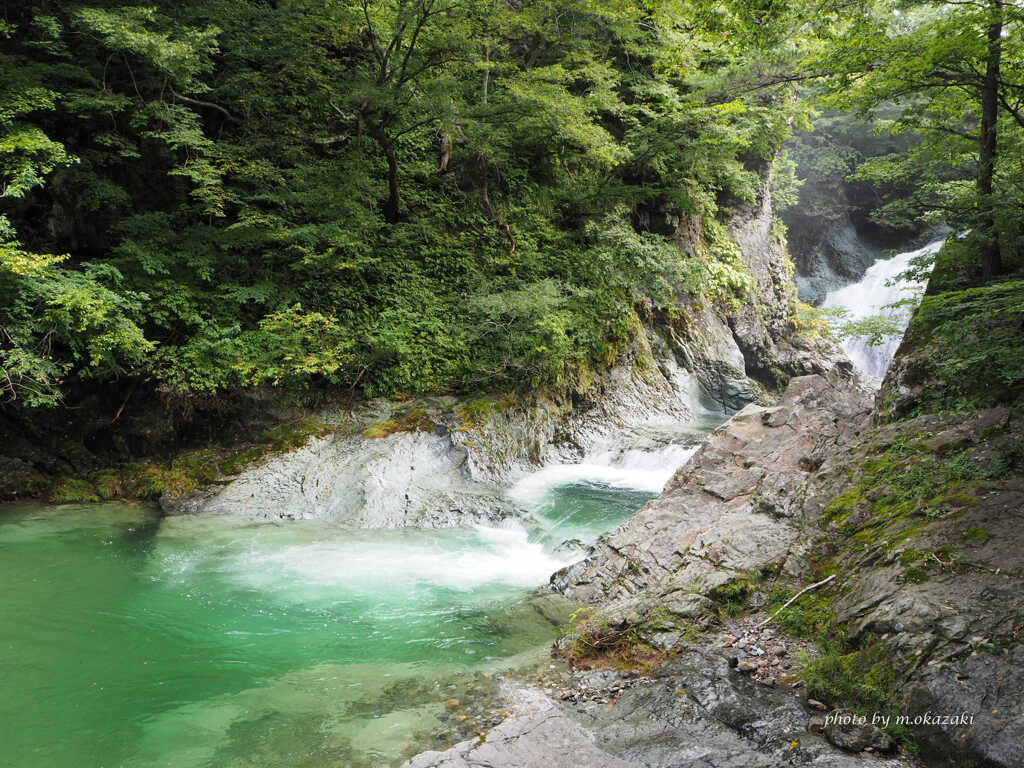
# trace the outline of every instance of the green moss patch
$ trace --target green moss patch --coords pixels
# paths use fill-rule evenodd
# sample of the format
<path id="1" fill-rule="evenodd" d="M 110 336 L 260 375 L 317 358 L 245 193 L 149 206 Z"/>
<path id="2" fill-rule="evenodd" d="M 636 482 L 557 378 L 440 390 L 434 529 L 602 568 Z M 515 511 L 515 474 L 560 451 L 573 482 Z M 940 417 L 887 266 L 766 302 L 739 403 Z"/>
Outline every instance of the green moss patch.
<path id="1" fill-rule="evenodd" d="M 916 378 L 930 383 L 916 395 L 912 414 L 974 410 L 1000 405 L 1024 405 L 1024 347 L 1021 343 L 1020 329 L 1024 320 L 1024 280 L 1008 280 L 981 286 L 926 295 L 910 323 L 905 339 L 906 355 L 912 358 L 919 373 Z M 933 280 L 932 291 L 940 284 L 938 275 Z"/>
<path id="2" fill-rule="evenodd" d="M 130 463 L 93 472 L 84 478 L 66 478 L 57 483 L 48 497 L 52 503 L 91 503 L 118 499 L 152 501 L 164 496 L 176 498 L 222 478 L 237 475 L 252 463 L 269 454 L 288 451 L 300 447 L 313 437 L 321 437 L 333 431 L 333 427 L 315 420 L 304 420 L 280 425 L 264 432 L 255 445 L 237 448 L 226 452 L 204 449 L 185 452 L 170 460 L 151 460 Z"/>
<path id="3" fill-rule="evenodd" d="M 808 695 L 829 705 L 869 716 L 876 713 L 890 716 L 890 724 L 886 729 L 891 736 L 909 747 L 910 734 L 906 727 L 898 725 L 896 715 L 902 713 L 902 701 L 900 695 L 901 678 L 897 673 L 892 653 L 884 643 L 873 643 L 860 649 L 847 652 L 837 644 L 823 644 L 821 656 L 812 660 L 805 656 L 801 658 L 803 678 L 807 685 Z"/>
<path id="4" fill-rule="evenodd" d="M 984 543 L 990 538 L 992 534 L 981 526 L 971 526 L 961 532 L 961 539 L 964 541 L 980 543 Z"/>
<path id="5" fill-rule="evenodd" d="M 370 439 L 381 439 L 397 433 L 428 432 L 433 430 L 434 424 L 422 408 L 414 407 L 401 415 L 381 421 L 368 427 L 363 433 L 364 437 Z"/>
<path id="6" fill-rule="evenodd" d="M 76 478 L 65 478 L 57 483 L 50 493 L 49 501 L 54 504 L 83 503 L 98 502 L 102 500 L 95 487 L 88 481 Z"/>

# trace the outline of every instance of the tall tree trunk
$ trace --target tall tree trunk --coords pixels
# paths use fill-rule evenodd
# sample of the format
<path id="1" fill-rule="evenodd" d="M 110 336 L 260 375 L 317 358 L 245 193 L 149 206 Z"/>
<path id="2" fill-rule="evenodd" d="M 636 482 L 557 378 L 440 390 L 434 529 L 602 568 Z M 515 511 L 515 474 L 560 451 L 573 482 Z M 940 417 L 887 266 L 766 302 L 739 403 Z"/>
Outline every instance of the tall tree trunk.
<path id="1" fill-rule="evenodd" d="M 488 217 L 495 225 L 505 233 L 510 242 L 510 254 L 516 252 L 517 244 L 509 224 L 501 222 L 493 209 L 489 196 L 488 167 L 486 154 L 481 153 L 478 157 L 478 161 L 481 177 L 481 198 Z"/>
<path id="2" fill-rule="evenodd" d="M 983 282 L 988 282 L 1002 271 L 1000 247 L 993 206 L 993 181 L 997 151 L 998 94 L 1001 62 L 1003 14 L 1001 4 L 996 0 L 990 0 L 990 21 L 987 32 L 988 44 L 985 76 L 982 87 L 982 110 L 979 149 L 979 168 L 977 182 L 980 210 L 979 225 L 982 237 L 981 265 Z"/>
<path id="3" fill-rule="evenodd" d="M 488 102 L 489 85 L 490 73 L 490 46 L 485 44 L 484 51 L 484 69 L 482 77 L 482 102 L 485 106 Z"/>
<path id="4" fill-rule="evenodd" d="M 367 124 L 367 131 L 379 145 L 385 156 L 388 168 L 387 176 L 388 186 L 388 198 L 383 209 L 384 216 L 387 221 L 393 223 L 398 220 L 401 206 L 401 199 L 398 174 L 399 170 L 398 162 L 394 147 L 382 125 L 376 119 L 368 119 Z"/>

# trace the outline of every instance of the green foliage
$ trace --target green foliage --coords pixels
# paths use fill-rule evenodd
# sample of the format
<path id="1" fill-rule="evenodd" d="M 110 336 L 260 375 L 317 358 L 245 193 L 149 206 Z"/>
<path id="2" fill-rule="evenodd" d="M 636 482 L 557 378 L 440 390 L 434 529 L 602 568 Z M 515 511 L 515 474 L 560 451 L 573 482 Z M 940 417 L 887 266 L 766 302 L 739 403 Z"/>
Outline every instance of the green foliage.
<path id="1" fill-rule="evenodd" d="M 731 310 L 753 285 L 722 225 L 732 206 L 756 204 L 777 149 L 794 125 L 806 127 L 807 106 L 783 92 L 768 98 L 743 86 L 758 66 L 795 61 L 807 14 L 796 6 L 752 24 L 745 6 L 665 2 L 639 7 L 610 0 L 488 5 L 437 0 L 246 3 L 211 0 L 73 3 L 60 1 L 5 10 L 0 58 L 0 345 L 3 397 L 33 406 L 51 404 L 86 379 L 134 378 L 182 395 L 264 385 L 310 390 L 341 387 L 389 397 L 418 391 L 495 390 L 567 381 L 613 362 L 636 333 L 638 320 L 672 310 L 684 292 Z M 689 254 L 651 222 L 667 215 L 703 220 L 702 239 Z M 797 185 L 792 163 L 780 157 L 773 182 L 778 201 L 790 200 Z"/>
<path id="2" fill-rule="evenodd" d="M 51 491 L 49 501 L 54 504 L 83 503 L 90 503 L 102 500 L 94 486 L 85 480 L 70 478 L 62 481 Z"/>
<path id="3" fill-rule="evenodd" d="M 707 277 L 702 280 L 704 286 L 704 295 L 713 300 L 720 301 L 730 310 L 738 309 L 744 298 L 754 291 L 754 279 L 742 264 L 740 248 L 729 237 L 722 223 L 713 219 L 705 219 L 703 230 L 705 249 L 704 253 Z"/>
<path id="4" fill-rule="evenodd" d="M 831 338 L 833 334 L 833 325 L 835 318 L 842 316 L 843 310 L 817 307 L 801 302 L 796 302 L 795 311 L 791 314 L 791 319 L 795 332 L 813 337 Z"/>
<path id="5" fill-rule="evenodd" d="M 868 644 L 862 648 L 845 654 L 837 643 L 825 643 L 819 658 L 811 660 L 805 656 L 801 659 L 803 677 L 807 684 L 808 695 L 831 705 L 869 716 L 875 713 L 890 716 L 888 731 L 895 739 L 906 740 L 909 736 L 906 726 L 897 725 L 896 715 L 902 713 L 900 692 L 902 680 L 895 670 L 890 650 L 882 643 Z"/>
<path id="6" fill-rule="evenodd" d="M 712 597 L 720 606 L 723 613 L 727 616 L 734 617 L 740 615 L 745 611 L 748 597 L 753 588 L 752 582 L 744 579 L 737 579 L 715 590 Z"/>
<path id="7" fill-rule="evenodd" d="M 841 322 L 836 330 L 836 335 L 841 338 L 862 338 L 868 346 L 878 346 L 885 343 L 892 338 L 901 336 L 904 331 L 905 325 L 900 318 L 889 315 L 874 315 L 863 318 Z"/>
<path id="8" fill-rule="evenodd" d="M 0 215 L 0 373 L 0 399 L 23 400 L 28 406 L 51 405 L 59 401 L 61 379 L 71 371 L 88 378 L 109 378 L 125 371 L 127 367 L 141 362 L 153 347 L 136 323 L 145 295 L 111 289 L 105 283 L 119 287 L 122 278 L 117 271 L 100 265 L 83 265 L 83 270 L 71 270 L 58 266 L 65 258 L 27 252 L 19 248 L 15 234 L 7 219 Z"/>
<path id="9" fill-rule="evenodd" d="M 916 140 L 891 152 L 866 159 L 856 171 L 856 179 L 887 189 L 902 188 L 906 194 L 881 199 L 875 218 L 895 227 L 913 226 L 923 221 L 948 223 L 956 231 L 971 230 L 973 272 L 987 279 L 1004 270 L 1020 266 L 1024 232 L 1020 225 L 1024 172 L 1020 163 L 1024 124 L 1019 102 L 1019 83 L 1024 72 L 1024 48 L 1020 44 L 1024 13 L 1019 5 L 994 1 L 953 4 L 914 0 L 894 12 L 890 3 L 869 4 L 865 11 L 842 21 L 833 32 L 833 43 L 821 51 L 813 65 L 830 73 L 826 105 L 853 111 L 895 137 L 912 135 Z"/>
<path id="10" fill-rule="evenodd" d="M 563 636 L 563 653 L 572 665 L 584 668 L 599 668 L 614 667 L 629 671 L 647 671 L 665 659 L 665 654 L 656 650 L 643 640 L 644 627 L 665 621 L 665 617 L 657 610 L 640 625 L 634 625 L 627 622 L 613 622 L 587 605 L 574 611 L 569 620 L 569 624 Z M 564 643 L 566 637 L 570 642 Z"/>
<path id="11" fill-rule="evenodd" d="M 817 640 L 842 638 L 842 630 L 836 623 L 835 618 L 830 608 L 830 603 L 835 593 L 827 589 L 816 590 L 805 594 L 792 604 L 784 608 L 781 607 L 794 595 L 793 591 L 777 586 L 770 594 L 767 612 L 775 617 L 773 623 L 787 632 L 799 637 Z"/>
<path id="12" fill-rule="evenodd" d="M 797 165 L 796 160 L 792 158 L 787 150 L 781 150 L 775 159 L 772 170 L 771 183 L 771 192 L 774 211 L 782 212 L 796 205 L 800 200 L 800 190 L 804 182 L 797 175 Z"/>
<path id="13" fill-rule="evenodd" d="M 313 437 L 322 437 L 334 431 L 332 426 L 313 420 L 299 420 L 278 425 L 263 432 L 255 443 L 221 452 L 205 449 L 184 452 L 169 460 L 152 460 L 130 463 L 94 472 L 83 478 L 66 478 L 57 483 L 50 493 L 51 503 L 89 503 L 119 499 L 135 501 L 155 501 L 164 496 L 175 498 L 226 476 L 237 475 L 254 462 L 270 454 L 294 450 L 304 445 Z"/>
<path id="14" fill-rule="evenodd" d="M 995 405 L 1024 403 L 1024 347 L 1021 343 L 1021 325 L 1024 321 L 1024 281 L 1009 280 L 1001 283 L 926 296 L 908 328 L 908 337 L 928 377 L 943 383 L 919 395 L 918 410 L 925 411 L 978 409 Z"/>

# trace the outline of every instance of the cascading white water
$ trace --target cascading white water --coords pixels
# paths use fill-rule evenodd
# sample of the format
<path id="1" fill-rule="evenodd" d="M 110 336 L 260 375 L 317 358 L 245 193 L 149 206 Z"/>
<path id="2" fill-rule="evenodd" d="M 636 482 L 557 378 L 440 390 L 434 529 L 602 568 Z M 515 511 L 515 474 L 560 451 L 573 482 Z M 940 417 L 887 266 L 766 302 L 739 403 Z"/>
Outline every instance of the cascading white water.
<path id="1" fill-rule="evenodd" d="M 630 435 L 617 435 L 614 443 L 595 447 L 580 463 L 551 465 L 525 476 L 510 489 L 509 496 L 526 509 L 534 510 L 554 487 L 576 485 L 590 485 L 658 494 L 672 476 L 699 448 L 702 431 L 692 432 L 647 426 L 634 429 Z"/>
<path id="2" fill-rule="evenodd" d="M 648 425 L 617 434 L 604 444 L 595 446 L 580 463 L 552 465 L 525 476 L 508 491 L 509 498 L 529 513 L 536 526 L 538 538 L 555 552 L 571 560 L 578 559 L 597 538 L 623 522 L 648 500 L 658 495 L 672 476 L 698 450 L 700 439 L 707 430 L 665 425 Z"/>
<path id="3" fill-rule="evenodd" d="M 551 465 L 527 476 L 517 483 L 509 492 L 511 498 L 528 508 L 535 507 L 553 487 L 581 484 L 591 484 L 610 488 L 629 489 L 656 494 L 660 492 L 676 470 L 696 452 L 698 446 L 671 444 L 658 451 L 628 450 L 616 455 L 611 452 L 602 452 L 589 457 L 583 463 Z"/>
<path id="4" fill-rule="evenodd" d="M 822 304 L 825 308 L 844 309 L 848 314 L 848 319 L 855 320 L 879 315 L 891 318 L 905 328 L 909 318 L 909 311 L 907 307 L 891 308 L 891 304 L 919 295 L 923 288 L 921 283 L 910 281 L 897 281 L 897 277 L 909 268 L 913 259 L 937 252 L 945 240 L 939 240 L 913 251 L 898 254 L 890 259 L 879 260 L 869 267 L 862 279 L 827 294 Z M 875 386 L 879 386 L 893 358 L 901 340 L 901 335 L 888 339 L 880 345 L 872 346 L 863 338 L 850 338 L 843 341 L 842 347 L 859 372 L 865 375 Z"/>

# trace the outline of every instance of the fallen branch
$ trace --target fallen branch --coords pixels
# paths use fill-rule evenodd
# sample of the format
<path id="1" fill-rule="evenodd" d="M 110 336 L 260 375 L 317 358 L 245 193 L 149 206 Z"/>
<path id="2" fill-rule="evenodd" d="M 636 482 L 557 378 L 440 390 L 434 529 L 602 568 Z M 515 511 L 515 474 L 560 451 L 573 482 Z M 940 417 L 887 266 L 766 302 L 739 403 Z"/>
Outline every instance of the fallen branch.
<path id="1" fill-rule="evenodd" d="M 755 626 L 755 629 L 759 629 L 773 620 L 784 610 L 788 607 L 804 594 L 825 584 L 833 580 L 837 574 L 832 575 L 821 581 L 806 587 L 791 598 L 780 608 L 776 612 L 760 623 Z"/>

